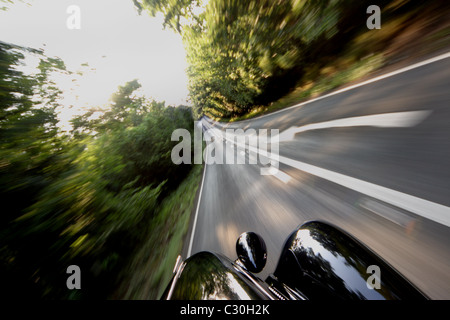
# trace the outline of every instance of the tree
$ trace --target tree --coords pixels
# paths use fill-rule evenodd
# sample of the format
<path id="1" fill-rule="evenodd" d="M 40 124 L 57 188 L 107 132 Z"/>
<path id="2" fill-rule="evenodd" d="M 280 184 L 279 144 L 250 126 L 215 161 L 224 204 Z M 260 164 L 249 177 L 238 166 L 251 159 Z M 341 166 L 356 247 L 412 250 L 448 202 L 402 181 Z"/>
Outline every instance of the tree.
<path id="1" fill-rule="evenodd" d="M 324 41 L 332 38 L 338 31 L 336 27 L 341 15 L 340 2 L 335 0 L 305 1 L 264 0 L 260 1 L 210 0 L 202 12 L 196 15 L 193 8 L 202 4 L 197 1 L 183 1 L 179 2 L 146 0 L 138 2 L 152 15 L 162 11 L 168 24 L 182 34 L 187 53 L 190 96 L 194 106 L 195 113 L 199 115 L 204 112 L 221 117 L 230 117 L 246 113 L 252 107 L 257 104 L 267 104 L 287 93 L 296 83 L 302 75 L 311 48 Z M 188 23 L 180 24 L 180 17 L 185 17 Z"/>
<path id="2" fill-rule="evenodd" d="M 164 13 L 164 26 L 169 27 L 178 32 L 181 32 L 182 26 L 182 20 L 191 19 L 195 17 L 194 9 L 200 7 L 202 3 L 202 0 L 180 0 L 176 1 L 168 0 L 133 0 L 134 4 L 139 11 L 146 10 L 151 16 L 155 16 L 159 12 Z"/>
<path id="3" fill-rule="evenodd" d="M 58 100 L 61 93 L 49 77 L 50 72 L 66 72 L 61 60 L 46 57 L 42 51 L 0 42 L 0 195 L 0 199 L 3 209 L 0 218 L 0 280 L 5 289 L 3 293 L 9 296 L 22 296 L 33 295 L 37 290 L 28 281 L 37 270 L 35 257 L 28 246 L 23 242 L 24 229 L 18 228 L 17 219 L 23 215 L 30 206 L 38 200 L 42 190 L 48 187 L 53 179 L 69 168 L 71 161 L 63 154 L 66 150 L 65 138 L 58 136 L 56 109 L 58 105 Z M 38 72 L 33 75 L 25 75 L 19 68 L 26 55 L 32 55 L 39 59 Z"/>
<path id="4" fill-rule="evenodd" d="M 360 30 L 365 30 L 366 6 L 364 2 L 353 0 L 321 0 L 315 1 L 293 0 L 210 0 L 206 4 L 193 0 L 176 1 L 164 0 L 136 0 L 140 9 L 147 11 L 153 16 L 160 12 L 165 16 L 165 24 L 181 34 L 185 45 L 189 65 L 188 71 L 190 98 L 193 105 L 194 114 L 199 117 L 204 114 L 221 118 L 229 118 L 244 114 L 257 105 L 267 105 L 286 94 L 296 86 L 306 74 L 315 76 L 312 71 L 318 70 L 336 56 Z M 393 1 L 383 0 L 376 3 L 385 5 Z M 200 6 L 204 10 L 196 10 Z"/>
<path id="5" fill-rule="evenodd" d="M 70 74 L 61 60 L 46 57 L 43 52 L 0 43 L 0 116 L 0 198 L 4 207 L 0 220 L 0 280 L 3 294 L 17 298 L 105 298 L 121 280 L 118 274 L 133 253 L 138 243 L 148 236 L 147 228 L 164 196 L 173 191 L 190 171 L 191 165 L 174 165 L 169 157 L 175 142 L 171 142 L 171 132 L 177 127 L 193 131 L 191 111 L 185 108 L 167 107 L 162 103 L 134 95 L 140 84 L 135 80 L 125 83 L 112 95 L 110 109 L 97 118 L 91 118 L 92 110 L 86 115 L 74 119 L 73 135 L 61 135 L 58 130 L 56 112 L 61 92 L 51 80 L 50 74 L 57 71 Z M 82 269 L 84 282 L 83 289 L 69 294 L 64 284 L 67 278 L 66 270 L 68 265 L 77 265 Z M 18 67 L 27 53 L 36 54 L 40 59 L 36 74 L 25 75 Z"/>

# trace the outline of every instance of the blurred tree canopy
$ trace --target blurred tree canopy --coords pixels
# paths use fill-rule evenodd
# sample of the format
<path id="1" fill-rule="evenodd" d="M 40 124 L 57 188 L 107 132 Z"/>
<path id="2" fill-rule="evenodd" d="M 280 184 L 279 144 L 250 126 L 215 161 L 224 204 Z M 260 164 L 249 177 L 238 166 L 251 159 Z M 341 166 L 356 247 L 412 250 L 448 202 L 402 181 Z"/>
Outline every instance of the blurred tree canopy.
<path id="1" fill-rule="evenodd" d="M 49 77 L 52 72 L 71 74 L 60 59 L 46 57 L 42 51 L 17 46 L 0 42 L 0 199 L 3 205 L 0 217 L 0 281 L 3 295 L 16 298 L 45 298 L 54 299 L 77 298 L 105 298 L 120 281 L 118 273 L 143 237 L 148 236 L 145 232 L 161 200 L 177 187 L 190 171 L 191 165 L 174 165 L 169 157 L 176 142 L 171 142 L 171 132 L 178 127 L 194 132 L 190 108 L 166 106 L 162 103 L 134 95 L 140 84 L 135 80 L 125 83 L 111 97 L 110 110 L 93 116 L 99 110 L 93 109 L 72 120 L 73 128 L 71 134 L 64 134 L 59 130 L 56 110 L 62 93 Z M 83 290 L 75 290 L 69 296 L 65 283 L 67 277 L 66 268 L 74 263 L 83 270 Z M 40 61 L 35 72 L 21 71 L 27 55 L 32 55 Z"/>
<path id="2" fill-rule="evenodd" d="M 367 6 L 375 4 L 383 8 L 390 4 L 392 10 L 407 6 L 412 1 L 380 0 L 370 2 L 353 0 L 318 0 L 314 1 L 298 0 L 210 0 L 205 3 L 198 0 L 173 1 L 169 0 L 133 0 L 139 10 L 145 10 L 154 16 L 158 11 L 164 15 L 166 26 L 180 33 L 183 37 L 187 54 L 190 96 L 196 116 L 204 114 L 226 118 L 246 114 L 254 105 L 266 105 L 287 94 L 306 74 L 333 60 L 358 31 L 366 30 Z"/>

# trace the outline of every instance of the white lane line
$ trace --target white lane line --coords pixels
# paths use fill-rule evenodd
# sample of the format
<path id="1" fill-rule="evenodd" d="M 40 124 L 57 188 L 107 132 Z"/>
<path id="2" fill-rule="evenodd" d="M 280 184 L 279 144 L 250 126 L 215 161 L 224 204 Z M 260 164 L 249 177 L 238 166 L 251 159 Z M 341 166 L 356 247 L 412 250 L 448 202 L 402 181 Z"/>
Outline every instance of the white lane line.
<path id="1" fill-rule="evenodd" d="M 442 224 L 450 227 L 450 208 L 442 205 L 393 190 L 327 170 L 294 160 L 280 156 L 280 159 L 275 159 L 290 166 L 344 186 L 348 188 L 386 202 Z M 259 119 L 279 113 L 317 101 L 384 79 L 445 59 L 450 58 L 450 52 L 449 52 L 397 70 L 368 80 L 310 100 L 255 118 Z M 207 122 L 221 127 L 230 125 L 229 123 L 223 124 L 213 121 L 206 117 Z M 252 121 L 256 119 L 250 119 L 245 121 Z M 250 146 L 249 149 L 255 149 Z M 193 237 L 191 235 L 191 243 Z"/>
<path id="2" fill-rule="evenodd" d="M 199 195 L 199 199 L 198 199 L 196 211 L 194 219 L 193 227 L 191 233 L 190 241 L 186 258 L 188 258 L 191 256 L 192 248 L 194 237 L 196 227 L 198 216 L 200 204 L 202 196 L 202 192 L 206 173 L 207 161 L 207 154 L 206 152 L 204 167 L 202 180 Z"/>
<path id="3" fill-rule="evenodd" d="M 420 198 L 404 193 L 384 187 L 355 178 L 295 160 L 276 154 L 262 152 L 259 149 L 252 146 L 248 146 L 249 151 L 255 152 L 278 162 L 282 163 L 313 175 L 343 186 L 347 188 L 374 198 L 416 214 L 444 225 L 450 228 L 450 207 L 449 207 Z"/>
<path id="4" fill-rule="evenodd" d="M 442 205 L 397 191 L 358 179 L 351 177 L 285 157 L 262 151 L 250 145 L 245 146 L 230 140 L 231 143 L 239 147 L 240 146 L 263 156 L 267 157 L 308 173 L 338 184 L 358 192 L 406 210 L 444 225 L 450 227 L 450 207 Z M 391 114 L 386 114 L 358 117 L 356 121 L 353 119 L 349 122 L 367 125 L 367 120 L 372 121 L 376 119 L 377 126 L 392 126 L 394 122 L 399 126 L 414 126 L 428 116 L 431 111 L 411 111 L 409 115 L 405 118 L 405 112 Z M 381 120 L 388 121 L 384 125 Z M 332 120 L 328 123 L 341 120 Z M 343 120 L 348 124 L 348 119 Z M 391 117 L 387 120 L 386 116 Z"/>
<path id="5" fill-rule="evenodd" d="M 268 116 L 272 116 L 278 113 L 282 112 L 298 107 L 317 101 L 357 88 L 374 82 L 394 76 L 398 74 L 406 72 L 429 64 L 449 58 L 450 58 L 450 52 L 448 52 L 437 56 L 417 63 L 411 65 L 385 74 L 362 82 L 330 93 L 301 103 L 295 105 L 290 107 L 286 108 L 264 115 L 258 117 L 253 119 L 242 120 L 242 122 L 246 121 L 250 121 L 263 118 Z M 235 123 L 241 122 L 240 120 Z"/>
<path id="6" fill-rule="evenodd" d="M 280 142 L 285 141 L 294 140 L 295 134 L 312 130 L 342 127 L 369 126 L 375 127 L 388 128 L 413 127 L 421 122 L 433 112 L 429 110 L 420 110 L 418 111 L 412 111 L 388 113 L 355 117 L 345 118 L 322 122 L 318 123 L 314 123 L 298 127 L 292 127 L 284 131 L 277 136 L 271 138 L 271 140 L 276 142 L 278 138 Z"/>
<path id="7" fill-rule="evenodd" d="M 348 176 L 308 164 L 281 156 L 278 161 L 285 164 L 300 170 L 343 186 L 358 192 L 406 210 L 449 227 L 450 227 L 450 207 L 439 204 L 413 196 L 394 190 Z"/>

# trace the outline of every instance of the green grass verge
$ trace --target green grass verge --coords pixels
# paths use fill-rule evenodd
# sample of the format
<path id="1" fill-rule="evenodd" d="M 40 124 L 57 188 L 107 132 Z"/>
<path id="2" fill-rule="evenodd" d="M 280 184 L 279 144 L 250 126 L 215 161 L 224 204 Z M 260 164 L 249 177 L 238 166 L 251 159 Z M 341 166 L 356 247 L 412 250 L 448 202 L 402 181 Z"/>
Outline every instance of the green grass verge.
<path id="1" fill-rule="evenodd" d="M 203 167 L 202 165 L 194 165 L 193 169 L 185 180 L 180 184 L 178 188 L 163 200 L 159 208 L 157 213 L 149 226 L 148 233 L 149 237 L 136 252 L 129 266 L 123 272 L 127 274 L 122 282 L 122 284 L 115 294 L 113 298 L 124 299 L 158 299 L 166 287 L 172 275 L 172 271 L 177 257 L 181 252 L 184 238 L 188 230 L 191 213 L 195 205 L 195 196 L 201 180 Z"/>

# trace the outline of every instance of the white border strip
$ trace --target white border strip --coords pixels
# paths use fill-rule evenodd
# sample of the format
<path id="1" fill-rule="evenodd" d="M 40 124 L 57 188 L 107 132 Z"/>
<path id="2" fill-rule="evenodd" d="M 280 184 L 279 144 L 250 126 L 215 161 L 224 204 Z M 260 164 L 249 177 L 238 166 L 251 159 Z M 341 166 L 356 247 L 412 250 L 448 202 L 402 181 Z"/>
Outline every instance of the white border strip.
<path id="1" fill-rule="evenodd" d="M 191 255 L 192 248 L 195 231 L 197 222 L 200 204 L 202 196 L 202 192 L 206 173 L 207 161 L 207 152 L 206 154 L 206 158 L 204 162 L 204 167 L 202 180 L 200 189 L 199 198 L 197 204 L 196 212 L 195 214 L 193 226 L 191 233 L 190 242 L 188 249 L 187 256 L 186 258 L 189 258 Z"/>
<path id="2" fill-rule="evenodd" d="M 414 64 L 388 73 L 365 81 L 327 94 L 295 105 L 254 118 L 234 122 L 232 123 L 236 123 L 255 120 L 289 110 L 298 107 L 323 99 L 363 86 L 386 78 L 391 77 L 396 75 L 413 69 L 445 59 L 450 58 L 450 52 L 448 52 L 437 56 Z"/>

